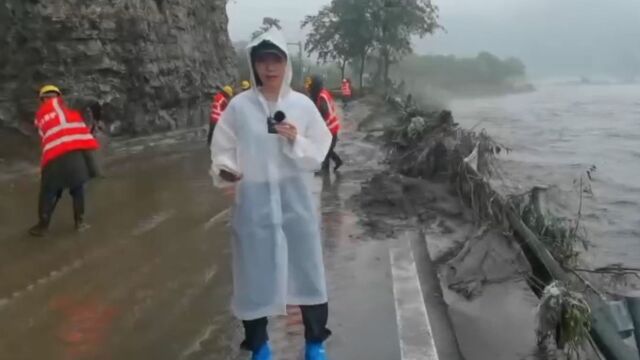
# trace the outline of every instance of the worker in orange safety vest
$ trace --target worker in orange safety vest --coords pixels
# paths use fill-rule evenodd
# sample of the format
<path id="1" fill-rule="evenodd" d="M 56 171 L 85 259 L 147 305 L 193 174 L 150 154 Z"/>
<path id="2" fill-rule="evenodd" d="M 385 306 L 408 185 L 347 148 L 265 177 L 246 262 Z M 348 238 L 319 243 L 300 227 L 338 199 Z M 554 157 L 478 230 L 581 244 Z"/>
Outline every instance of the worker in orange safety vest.
<path id="1" fill-rule="evenodd" d="M 99 144 L 86 124 L 80 112 L 67 107 L 62 98 L 62 93 L 58 87 L 51 85 L 46 85 L 39 90 L 39 97 L 41 103 L 35 117 L 34 124 L 38 131 L 41 139 L 42 154 L 41 161 L 41 180 L 38 211 L 39 222 L 28 231 L 32 236 L 42 236 L 46 234 L 53 212 L 65 189 L 68 189 L 73 199 L 73 208 L 76 230 L 81 231 L 88 227 L 84 221 L 84 184 L 89 180 L 97 175 L 92 158 L 93 151 L 99 148 Z"/>
<path id="2" fill-rule="evenodd" d="M 352 88 L 350 80 L 345 78 L 342 82 L 341 88 L 343 101 L 345 108 L 350 101 L 352 97 Z"/>
<path id="3" fill-rule="evenodd" d="M 334 163 L 334 171 L 337 171 L 343 164 L 343 162 L 339 155 L 334 151 L 338 140 L 338 135 L 340 131 L 341 125 L 337 111 L 335 102 L 330 92 L 324 88 L 323 81 L 319 76 L 312 76 L 308 85 L 309 96 L 316 105 L 333 137 L 330 149 L 322 165 L 322 172 L 328 173 L 331 159 Z"/>

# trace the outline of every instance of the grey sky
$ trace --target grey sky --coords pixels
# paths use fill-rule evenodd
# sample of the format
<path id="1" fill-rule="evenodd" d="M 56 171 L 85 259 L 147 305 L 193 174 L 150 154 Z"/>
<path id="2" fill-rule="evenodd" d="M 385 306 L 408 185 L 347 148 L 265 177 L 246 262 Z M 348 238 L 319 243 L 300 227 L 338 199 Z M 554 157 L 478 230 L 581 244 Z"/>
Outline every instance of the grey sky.
<path id="1" fill-rule="evenodd" d="M 485 50 L 504 56 L 516 56 L 523 59 L 533 73 L 547 74 L 555 72 L 560 73 L 601 72 L 619 67 L 619 63 L 640 62 L 640 0 L 433 0 L 441 9 L 441 21 L 448 31 L 423 40 L 416 40 L 417 53 L 441 53 L 463 55 L 473 55 L 480 51 Z M 234 41 L 246 39 L 260 24 L 264 16 L 277 17 L 282 21 L 286 35 L 292 41 L 302 40 L 304 36 L 298 26 L 305 15 L 313 13 L 331 0 L 230 0 L 228 7 L 231 37 Z"/>
<path id="2" fill-rule="evenodd" d="M 249 36 L 260 26 L 264 17 L 272 17 L 280 19 L 284 30 L 288 40 L 293 41 L 303 40 L 305 36 L 301 35 L 300 24 L 304 17 L 307 15 L 316 13 L 323 5 L 330 3 L 330 0 L 229 0 L 227 7 L 229 18 L 229 29 L 232 40 L 235 41 L 248 40 Z"/>

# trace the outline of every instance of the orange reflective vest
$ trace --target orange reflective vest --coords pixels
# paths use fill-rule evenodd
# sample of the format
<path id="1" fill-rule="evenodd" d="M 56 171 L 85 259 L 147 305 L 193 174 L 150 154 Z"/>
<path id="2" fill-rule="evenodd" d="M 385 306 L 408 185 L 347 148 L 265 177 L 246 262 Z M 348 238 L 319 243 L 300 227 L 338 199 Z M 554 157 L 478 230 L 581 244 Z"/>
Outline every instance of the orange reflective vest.
<path id="1" fill-rule="evenodd" d="M 342 95 L 345 97 L 350 97 L 352 96 L 352 92 L 350 83 L 348 81 L 344 81 L 342 84 Z"/>
<path id="2" fill-rule="evenodd" d="M 316 106 L 320 107 L 322 101 L 325 101 L 327 105 L 328 111 L 324 120 L 326 124 L 332 135 L 336 135 L 339 133 L 341 125 L 336 109 L 335 101 L 329 91 L 322 89 L 318 97 Z"/>
<path id="3" fill-rule="evenodd" d="M 216 124 L 220 119 L 224 111 L 228 105 L 229 101 L 227 97 L 223 92 L 217 92 L 214 97 L 211 108 L 210 123 Z"/>
<path id="4" fill-rule="evenodd" d="M 34 123 L 40 134 L 42 150 L 41 167 L 43 168 L 51 161 L 71 151 L 84 150 L 94 150 L 98 148 L 99 144 L 90 131 L 79 111 L 68 109 L 60 98 L 52 98 L 43 103 L 37 111 Z"/>

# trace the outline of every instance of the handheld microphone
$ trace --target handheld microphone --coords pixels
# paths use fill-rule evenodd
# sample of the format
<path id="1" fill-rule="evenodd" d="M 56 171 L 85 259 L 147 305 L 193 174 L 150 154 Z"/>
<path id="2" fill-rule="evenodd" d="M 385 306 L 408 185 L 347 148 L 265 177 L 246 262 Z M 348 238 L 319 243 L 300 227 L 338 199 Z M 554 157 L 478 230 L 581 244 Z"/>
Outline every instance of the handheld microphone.
<path id="1" fill-rule="evenodd" d="M 268 116 L 267 121 L 268 133 L 273 134 L 277 134 L 277 130 L 275 129 L 275 125 L 280 123 L 286 119 L 286 115 L 282 110 L 281 112 L 280 110 L 275 112 L 273 116 Z"/>
<path id="2" fill-rule="evenodd" d="M 285 120 L 286 119 L 286 115 L 284 112 L 279 110 L 280 111 L 276 111 L 274 115 L 274 119 L 276 123 L 279 123 Z"/>

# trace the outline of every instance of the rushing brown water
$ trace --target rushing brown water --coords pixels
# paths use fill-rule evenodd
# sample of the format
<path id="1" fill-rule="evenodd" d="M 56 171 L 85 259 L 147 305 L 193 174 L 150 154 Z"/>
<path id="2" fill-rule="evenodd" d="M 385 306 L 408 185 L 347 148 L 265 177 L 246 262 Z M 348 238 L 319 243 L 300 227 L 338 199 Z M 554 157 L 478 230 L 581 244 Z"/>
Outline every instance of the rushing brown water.
<path id="1" fill-rule="evenodd" d="M 510 192 L 522 192 L 534 185 L 549 185 L 549 201 L 567 216 L 576 217 L 579 200 L 579 180 L 583 175 L 583 184 L 592 186 L 593 196 L 585 195 L 582 218 L 593 246 L 588 253 L 589 261 L 597 266 L 620 262 L 630 266 L 640 264 L 640 85 L 549 85 L 540 87 L 537 92 L 489 99 L 459 100 L 452 104 L 456 120 L 464 127 L 484 128 L 493 137 L 514 151 L 503 157 L 506 185 Z M 591 181 L 587 181 L 584 173 L 594 164 L 597 168 Z"/>

